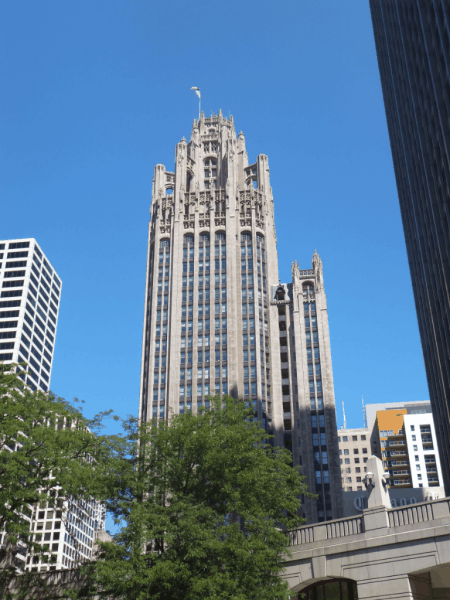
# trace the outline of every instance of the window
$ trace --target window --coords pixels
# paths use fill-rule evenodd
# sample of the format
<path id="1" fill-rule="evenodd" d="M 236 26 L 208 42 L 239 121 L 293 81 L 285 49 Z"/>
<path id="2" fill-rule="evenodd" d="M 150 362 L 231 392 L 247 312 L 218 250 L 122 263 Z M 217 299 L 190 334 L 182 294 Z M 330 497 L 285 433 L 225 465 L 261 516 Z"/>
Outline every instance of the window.
<path id="1" fill-rule="evenodd" d="M 412 435 L 412 441 L 416 441 L 416 435 Z"/>
<path id="2" fill-rule="evenodd" d="M 342 438 L 344 442 L 347 442 L 348 441 L 348 437 L 347 436 L 343 436 L 343 438 Z"/>
<path id="3" fill-rule="evenodd" d="M 344 455 L 349 455 L 349 449 L 344 449 Z"/>
<path id="4" fill-rule="evenodd" d="M 411 425 L 411 431 L 415 431 L 415 426 L 413 425 Z"/>
<path id="5" fill-rule="evenodd" d="M 363 448 L 362 451 L 363 454 L 367 454 L 368 453 L 368 449 L 367 448 Z"/>
<path id="6" fill-rule="evenodd" d="M 358 454 L 359 454 L 359 450 L 355 448 L 353 452 L 355 455 Z"/>

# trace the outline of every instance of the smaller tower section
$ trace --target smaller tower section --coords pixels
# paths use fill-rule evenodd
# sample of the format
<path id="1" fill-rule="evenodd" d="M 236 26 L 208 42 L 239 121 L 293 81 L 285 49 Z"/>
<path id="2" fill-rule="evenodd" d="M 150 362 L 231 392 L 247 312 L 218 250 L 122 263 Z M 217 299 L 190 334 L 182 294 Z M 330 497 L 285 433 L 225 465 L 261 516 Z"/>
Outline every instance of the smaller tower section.
<path id="1" fill-rule="evenodd" d="M 272 289 L 272 306 L 276 307 L 279 335 L 280 377 L 282 404 L 282 433 L 284 445 L 292 452 L 293 464 L 300 466 L 306 478 L 310 491 L 318 495 L 318 500 L 305 499 L 303 506 L 308 522 L 318 522 L 342 517 L 342 492 L 339 461 L 335 404 L 326 295 L 324 290 L 322 261 L 316 251 L 313 256 L 311 269 L 301 271 L 296 261 L 292 266 L 292 284 L 280 284 Z"/>

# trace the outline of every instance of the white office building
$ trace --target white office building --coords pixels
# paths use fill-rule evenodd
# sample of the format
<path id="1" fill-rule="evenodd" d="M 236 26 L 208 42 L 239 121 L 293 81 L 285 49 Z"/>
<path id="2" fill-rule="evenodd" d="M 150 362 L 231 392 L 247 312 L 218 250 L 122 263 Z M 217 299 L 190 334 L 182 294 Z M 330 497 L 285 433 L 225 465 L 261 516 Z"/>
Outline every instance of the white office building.
<path id="1" fill-rule="evenodd" d="M 49 391 L 62 286 L 62 282 L 35 239 L 0 240 L 0 362 L 27 362 L 25 382 L 33 390 Z M 38 571 L 69 568 L 91 558 L 96 532 L 105 530 L 105 508 L 96 501 L 86 501 L 70 498 L 64 499 L 60 511 L 47 506 L 33 507 L 30 528 L 48 549 L 48 554 L 31 556 L 19 553 L 16 558 L 18 567 Z M 4 534 L 0 533 L 0 546 L 5 543 Z"/>
<path id="2" fill-rule="evenodd" d="M 24 361 L 28 364 L 26 382 L 33 390 L 40 389 L 48 392 L 50 382 L 62 283 L 60 279 L 34 238 L 0 241 L 0 362 L 17 362 Z"/>

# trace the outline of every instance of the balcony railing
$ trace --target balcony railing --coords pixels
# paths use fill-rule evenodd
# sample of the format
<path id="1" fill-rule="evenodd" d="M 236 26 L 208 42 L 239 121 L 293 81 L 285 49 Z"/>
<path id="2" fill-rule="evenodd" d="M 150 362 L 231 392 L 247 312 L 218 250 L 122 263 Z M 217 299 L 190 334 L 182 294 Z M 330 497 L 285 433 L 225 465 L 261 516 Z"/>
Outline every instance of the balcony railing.
<path id="1" fill-rule="evenodd" d="M 403 479 L 399 480 L 400 479 L 394 479 L 393 482 L 394 485 L 407 485 L 411 484 L 411 480 L 407 479 Z"/>

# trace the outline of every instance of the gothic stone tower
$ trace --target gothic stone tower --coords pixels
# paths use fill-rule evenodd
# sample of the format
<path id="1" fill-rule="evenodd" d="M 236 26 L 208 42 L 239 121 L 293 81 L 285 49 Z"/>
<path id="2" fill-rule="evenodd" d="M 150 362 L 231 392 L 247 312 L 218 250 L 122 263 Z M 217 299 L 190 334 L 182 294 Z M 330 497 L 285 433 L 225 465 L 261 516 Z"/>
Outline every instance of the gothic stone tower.
<path id="1" fill-rule="evenodd" d="M 342 513 L 342 500 L 336 417 L 327 304 L 323 280 L 323 264 L 316 251 L 313 256 L 311 269 L 300 270 L 296 261 L 292 266 L 292 284 L 280 284 L 272 289 L 271 310 L 271 329 L 273 338 L 277 327 L 280 343 L 279 347 L 281 363 L 284 445 L 290 449 L 293 455 L 293 463 L 301 466 L 311 491 L 318 495 L 318 501 L 306 500 L 303 505 L 308 522 L 322 521 L 340 517 Z"/>
<path id="2" fill-rule="evenodd" d="M 176 145 L 175 172 L 168 172 L 163 164 L 156 165 L 154 173 L 149 231 L 140 400 L 140 420 L 169 418 L 173 414 L 209 406 L 208 395 L 227 394 L 250 401 L 265 428 L 275 434 L 275 444 L 292 446 L 292 435 L 286 435 L 286 427 L 295 421 L 285 418 L 286 397 L 294 402 L 294 384 L 286 389 L 283 366 L 283 336 L 279 329 L 279 306 L 273 297 L 278 287 L 278 262 L 272 190 L 270 186 L 268 158 L 261 153 L 253 164 L 249 164 L 243 132 L 236 137 L 233 118 L 223 118 L 221 110 L 218 115 L 194 120 L 190 142 L 183 139 Z M 315 490 L 312 432 L 304 437 L 303 455 L 296 450 L 293 455 L 294 464 L 299 464 L 301 455 L 311 492 Z M 319 519 L 315 502 L 306 502 L 306 515 L 311 522 Z M 289 365 L 296 355 L 298 366 L 307 348 L 304 353 L 291 351 L 288 359 Z M 340 505 L 332 503 L 333 509 L 328 518 L 340 516 Z M 336 497 L 341 495 L 339 475 L 339 488 L 333 491 Z M 338 454 L 337 435 L 335 448 L 327 448 Z M 328 433 L 332 423 L 325 423 L 325 428 Z M 293 319 L 299 311 L 298 300 Z M 294 377 L 295 367 L 289 370 Z"/>

